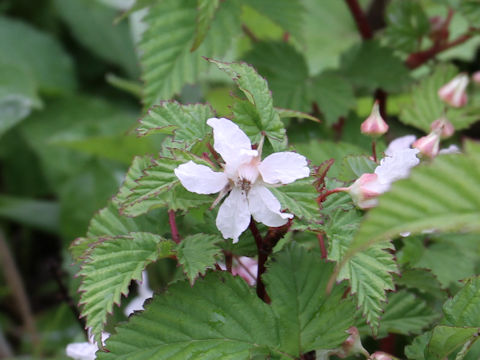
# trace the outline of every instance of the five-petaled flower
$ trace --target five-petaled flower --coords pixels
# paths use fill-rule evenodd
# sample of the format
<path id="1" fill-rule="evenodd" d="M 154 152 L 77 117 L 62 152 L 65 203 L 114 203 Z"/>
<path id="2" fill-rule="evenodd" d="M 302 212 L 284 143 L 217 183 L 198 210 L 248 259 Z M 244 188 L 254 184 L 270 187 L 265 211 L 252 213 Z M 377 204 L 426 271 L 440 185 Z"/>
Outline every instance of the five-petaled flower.
<path id="1" fill-rule="evenodd" d="M 188 191 L 200 194 L 211 194 L 220 192 L 220 196 L 231 192 L 220 207 L 217 215 L 216 224 L 225 239 L 231 238 L 236 243 L 240 235 L 249 225 L 251 216 L 257 221 L 271 227 L 283 226 L 294 215 L 281 212 L 281 205 L 277 198 L 268 190 L 267 185 L 282 185 L 291 183 L 298 179 L 308 177 L 310 173 L 305 157 L 294 152 L 284 152 L 274 153 L 261 160 L 261 144 L 258 150 L 254 150 L 248 137 L 236 124 L 225 118 L 211 118 L 206 123 L 213 128 L 215 151 L 219 153 L 225 162 L 223 172 L 215 172 L 207 166 L 197 164 L 191 161 L 179 166 L 174 170 L 181 183 Z"/>

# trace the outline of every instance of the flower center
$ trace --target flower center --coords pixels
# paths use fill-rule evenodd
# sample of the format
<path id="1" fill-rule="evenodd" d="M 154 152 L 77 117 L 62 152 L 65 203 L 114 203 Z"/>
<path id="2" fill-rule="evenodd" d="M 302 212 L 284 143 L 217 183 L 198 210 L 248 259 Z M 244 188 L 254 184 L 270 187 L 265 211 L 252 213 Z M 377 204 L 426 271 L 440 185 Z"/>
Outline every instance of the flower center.
<path id="1" fill-rule="evenodd" d="M 235 186 L 236 186 L 248 193 L 250 189 L 252 184 L 255 183 L 259 176 L 258 165 L 260 162 L 256 159 L 252 159 L 249 163 L 243 164 L 237 168 L 237 179 L 235 179 Z"/>

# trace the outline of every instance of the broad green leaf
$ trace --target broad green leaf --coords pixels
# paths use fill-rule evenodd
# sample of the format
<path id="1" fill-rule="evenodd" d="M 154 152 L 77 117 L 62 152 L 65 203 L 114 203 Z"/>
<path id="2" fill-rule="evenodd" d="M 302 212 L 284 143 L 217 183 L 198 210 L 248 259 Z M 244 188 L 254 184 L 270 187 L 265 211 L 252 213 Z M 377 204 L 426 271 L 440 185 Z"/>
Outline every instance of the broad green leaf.
<path id="1" fill-rule="evenodd" d="M 127 324 L 117 327 L 117 334 L 107 339 L 106 348 L 110 352 L 98 354 L 98 360 L 118 359 L 157 360 L 166 359 L 173 360 L 217 358 L 221 357 L 236 360 L 252 358 L 254 354 L 263 354 L 263 358 L 271 354 L 279 355 L 277 349 L 279 344 L 276 319 L 273 314 L 271 307 L 261 301 L 243 279 L 231 275 L 226 272 L 211 272 L 203 279 L 197 281 L 193 288 L 187 281 L 173 284 L 164 295 L 155 297 L 144 312 L 132 318 Z M 285 355 L 283 359 L 294 358 Z"/>
<path id="2" fill-rule="evenodd" d="M 274 105 L 279 107 L 286 108 L 297 109 L 301 111 L 307 111 L 311 110 L 311 96 L 309 92 L 307 81 L 309 77 L 308 68 L 304 58 L 293 46 L 287 43 L 278 41 L 279 42 L 262 42 L 254 43 L 251 51 L 244 56 L 245 61 L 255 67 L 259 73 L 267 79 L 269 88 L 272 90 Z M 273 57 L 277 61 L 272 61 Z"/>
<path id="3" fill-rule="evenodd" d="M 480 276 L 467 279 L 463 288 L 451 299 L 445 303 L 443 309 L 445 316 L 445 323 L 452 326 L 475 327 L 480 327 Z"/>
<path id="4" fill-rule="evenodd" d="M 134 158 L 131 165 L 126 174 L 123 182 L 115 197 L 113 198 L 113 202 L 118 206 L 125 202 L 130 195 L 133 188 L 137 185 L 136 180 L 140 178 L 144 175 L 144 171 L 148 168 L 154 165 L 153 157 L 147 155 L 145 156 L 138 156 Z"/>
<path id="5" fill-rule="evenodd" d="M 7 64 L 20 68 L 27 74 L 31 74 L 40 92 L 55 94 L 66 92 L 70 92 L 76 87 L 73 69 L 73 63 L 71 59 L 54 39 L 47 34 L 41 31 L 19 21 L 0 16 L 0 63 Z"/>
<path id="6" fill-rule="evenodd" d="M 281 203 L 282 207 L 292 212 L 297 217 L 310 221 L 318 219 L 318 214 L 319 208 L 316 200 L 317 194 L 313 185 L 313 178 L 307 178 L 305 179 L 298 180 L 291 184 L 278 187 L 273 187 L 269 189 Z"/>
<path id="7" fill-rule="evenodd" d="M 192 46 L 191 51 L 194 51 L 198 48 L 205 38 L 210 27 L 211 23 L 218 8 L 220 4 L 220 0 L 197 0 L 197 23 L 194 41 Z"/>
<path id="8" fill-rule="evenodd" d="M 87 0 L 54 0 L 55 6 L 62 19 L 67 23 L 76 39 L 96 55 L 110 63 L 121 66 L 128 75 L 133 78 L 137 78 L 139 73 L 138 62 L 128 23 L 113 24 L 114 20 L 117 15 L 116 10 L 108 7 L 108 6 L 97 1 Z"/>
<path id="9" fill-rule="evenodd" d="M 244 2 L 260 13 L 264 15 L 298 40 L 303 40 L 302 27 L 303 19 L 305 10 L 300 0 L 265 0 L 261 1 L 251 0 L 247 0 Z"/>
<path id="10" fill-rule="evenodd" d="M 480 180 L 480 151 L 477 146 L 471 145 L 466 154 L 446 155 L 438 156 L 432 163 L 419 166 L 413 169 L 409 178 L 394 183 L 391 190 L 380 197 L 378 206 L 369 212 L 356 235 L 349 251 L 350 255 L 369 245 L 389 239 L 403 232 L 419 233 L 424 230 L 435 229 L 442 231 L 480 231 L 480 192 L 478 192 L 478 184 Z"/>
<path id="11" fill-rule="evenodd" d="M 183 210 L 205 204 L 213 201 L 210 197 L 189 192 L 181 185 L 179 180 L 174 173 L 174 169 L 189 160 L 193 160 L 198 163 L 208 165 L 205 161 L 192 155 L 186 153 L 178 152 L 180 156 L 176 159 L 170 158 L 163 158 L 156 160 L 147 168 L 143 168 L 147 159 L 143 158 L 137 158 L 127 174 L 125 181 L 116 197 L 122 214 L 129 216 L 138 216 L 159 207 L 166 207 L 175 210 L 181 209 Z"/>
<path id="12" fill-rule="evenodd" d="M 409 72 L 403 63 L 402 60 L 394 55 L 393 49 L 383 47 L 376 41 L 370 40 L 354 46 L 342 55 L 341 71 L 346 78 L 355 85 L 359 87 L 371 90 L 378 88 L 393 92 L 400 90 L 408 84 L 410 80 Z"/>
<path id="13" fill-rule="evenodd" d="M 427 346 L 431 336 L 431 332 L 428 332 L 416 337 L 411 344 L 405 347 L 405 354 L 409 360 L 425 360 L 425 349 Z"/>
<path id="14" fill-rule="evenodd" d="M 434 328 L 427 348 L 425 352 L 425 360 L 436 360 L 444 358 L 459 348 L 468 341 L 474 339 L 479 332 L 478 328 L 451 327 L 441 325 Z"/>
<path id="15" fill-rule="evenodd" d="M 308 90 L 310 101 L 317 103 L 325 121 L 329 125 L 331 125 L 338 121 L 341 116 L 346 116 L 350 110 L 354 108 L 356 104 L 356 102 L 351 83 L 341 76 L 332 72 L 324 72 L 310 80 L 310 85 Z"/>
<path id="16" fill-rule="evenodd" d="M 42 104 L 37 94 L 37 85 L 33 76 L 23 68 L 13 64 L 2 63 L 0 58 L 0 116 L 1 120 L 0 125 L 0 137 L 24 118 L 28 116 L 32 110 L 40 108 Z"/>
<path id="17" fill-rule="evenodd" d="M 279 151 L 284 150 L 286 143 L 286 138 L 284 126 L 277 112 L 273 106 L 272 96 L 266 81 L 256 72 L 254 68 L 244 63 L 225 63 L 210 59 L 219 69 L 231 76 L 250 102 L 255 105 L 259 121 L 256 125 L 258 133 L 264 132 L 275 151 Z"/>
<path id="18" fill-rule="evenodd" d="M 411 52 L 418 51 L 422 37 L 428 34 L 430 27 L 429 19 L 425 13 L 421 4 L 413 0 L 405 0 L 401 1 L 395 1 L 390 3 L 387 9 L 387 26 L 385 33 L 388 45 L 396 49 L 406 52 Z"/>
<path id="19" fill-rule="evenodd" d="M 14 197 L 6 195 L 0 195 L 0 217 L 29 226 L 56 233 L 59 227 L 59 204 L 53 201 L 39 200 L 24 198 Z"/>
<path id="20" fill-rule="evenodd" d="M 417 268 L 413 268 L 411 269 L 406 269 L 401 271 L 401 276 L 396 279 L 396 284 L 402 286 L 402 285 L 410 289 L 414 289 L 421 294 L 431 294 L 434 298 L 443 300 L 447 295 L 446 291 L 442 290 L 442 286 L 439 281 L 431 271 L 427 269 Z M 406 241 L 409 243 L 411 241 Z M 398 261 L 398 254 L 397 259 Z"/>
<path id="21" fill-rule="evenodd" d="M 390 333 L 403 334 L 401 335 L 419 334 L 429 325 L 439 317 L 439 314 L 434 312 L 425 301 L 417 298 L 412 294 L 404 290 L 398 292 L 389 294 L 388 301 L 380 321 L 379 336 L 381 337 L 386 336 Z"/>
<path id="22" fill-rule="evenodd" d="M 223 56 L 230 46 L 231 40 L 240 30 L 240 8 L 237 1 L 224 1 L 216 13 L 210 29 L 203 42 L 194 53 L 190 51 L 195 37 L 197 0 L 163 0 L 150 7 L 148 15 L 144 18 L 144 22 L 148 25 L 148 29 L 144 32 L 140 45 L 140 50 L 142 51 L 141 62 L 143 69 L 142 77 L 145 82 L 144 95 L 144 104 L 147 109 L 160 100 L 168 99 L 179 92 L 185 84 L 195 82 L 206 69 L 208 64 L 202 57 Z M 160 34 L 168 34 L 168 36 L 157 36 Z"/>
<path id="23" fill-rule="evenodd" d="M 457 72 L 453 66 L 438 66 L 432 74 L 421 81 L 412 91 L 410 102 L 404 106 L 403 110 L 400 115 L 400 120 L 404 123 L 418 128 L 426 132 L 430 132 L 430 126 L 432 122 L 443 116 L 445 116 L 454 126 L 457 131 L 468 127 L 479 119 L 478 111 L 479 113 L 478 105 L 472 105 L 468 104 L 465 107 L 457 109 L 448 106 L 438 97 L 438 90 L 444 85 L 454 78 Z"/>
<path id="24" fill-rule="evenodd" d="M 140 125 L 135 131 L 141 136 L 159 133 L 174 135 L 174 141 L 184 142 L 190 145 L 205 137 L 209 133 L 211 129 L 206 123 L 208 119 L 214 117 L 215 113 L 209 105 L 196 104 L 186 105 L 182 105 L 174 101 L 164 101 L 154 106 L 148 111 L 147 115 L 140 120 Z"/>
<path id="25" fill-rule="evenodd" d="M 460 3 L 459 10 L 467 19 L 474 27 L 480 23 L 480 2 L 477 0 L 464 0 Z"/>
<path id="26" fill-rule="evenodd" d="M 141 280 L 141 273 L 147 265 L 161 258 L 173 255 L 173 248 L 175 244 L 171 241 L 150 233 L 132 233 L 124 236 L 109 238 L 104 238 L 102 242 L 96 246 L 85 261 L 79 274 L 83 277 L 80 289 L 82 293 L 80 302 L 84 305 L 82 311 L 82 316 L 86 317 L 86 323 L 98 341 L 109 312 L 113 311 L 113 305 L 120 303 L 121 295 L 127 295 L 129 283 L 133 280 Z"/>
<path id="27" fill-rule="evenodd" d="M 216 244 L 216 243 L 224 241 L 219 236 L 202 234 L 196 234 L 185 238 L 177 245 L 175 249 L 178 261 L 183 266 L 184 272 L 192 285 L 199 275 L 205 275 L 205 273 L 208 268 L 212 268 L 216 261 L 215 257 L 220 254 L 221 250 Z"/>
<path id="28" fill-rule="evenodd" d="M 338 208 L 331 216 L 324 229 L 329 241 L 328 258 L 343 264 L 336 280 L 349 279 L 351 286 L 351 293 L 356 295 L 358 305 L 364 316 L 367 324 L 371 326 L 375 335 L 378 330 L 379 318 L 383 312 L 387 298 L 386 291 L 395 289 L 391 273 L 399 272 L 393 256 L 389 251 L 393 246 L 387 242 L 378 243 L 362 252 L 357 253 L 344 263 L 345 256 L 361 221 L 361 217 L 357 210 L 353 209 L 348 212 Z"/>
<path id="29" fill-rule="evenodd" d="M 337 348 L 348 336 L 346 330 L 352 325 L 355 310 L 353 302 L 347 299 L 341 300 L 345 291 L 345 286 L 336 286 L 332 292 L 327 295 L 326 290 L 327 284 L 334 267 L 332 263 L 328 263 L 320 258 L 320 254 L 309 252 L 299 245 L 292 243 L 275 256 L 263 278 L 266 284 L 267 292 L 272 300 L 271 306 L 279 322 L 279 333 L 282 351 L 297 356 L 312 350 Z"/>
<path id="30" fill-rule="evenodd" d="M 280 108 L 276 108 L 277 111 L 281 119 L 282 118 L 291 118 L 308 119 L 316 122 L 320 122 L 320 120 L 313 116 L 307 113 L 302 112 L 294 110 Z"/>
<path id="31" fill-rule="evenodd" d="M 346 156 L 343 160 L 341 173 L 338 179 L 345 181 L 350 181 L 355 180 L 365 173 L 373 173 L 378 164 L 373 161 L 369 157 L 360 155 L 352 155 Z"/>

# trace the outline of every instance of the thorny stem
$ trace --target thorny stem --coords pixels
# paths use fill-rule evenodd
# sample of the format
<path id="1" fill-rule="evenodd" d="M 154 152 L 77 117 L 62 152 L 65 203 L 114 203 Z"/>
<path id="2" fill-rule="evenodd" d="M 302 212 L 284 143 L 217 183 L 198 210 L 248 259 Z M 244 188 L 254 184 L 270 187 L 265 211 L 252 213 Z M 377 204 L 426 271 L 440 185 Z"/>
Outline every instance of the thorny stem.
<path id="1" fill-rule="evenodd" d="M 327 251 L 325 242 L 324 235 L 323 233 L 319 233 L 318 235 L 317 233 L 317 237 L 319 241 L 319 245 L 321 253 L 321 258 L 323 259 L 327 259 Z"/>
<path id="2" fill-rule="evenodd" d="M 345 0 L 355 21 L 360 34 L 364 40 L 370 39 L 373 37 L 373 33 L 366 16 L 359 4 L 357 0 Z"/>
<path id="3" fill-rule="evenodd" d="M 181 240 L 176 223 L 175 216 L 175 211 L 173 210 L 169 210 L 168 212 L 170 228 L 171 230 L 172 239 L 175 243 L 179 244 Z"/>
<path id="4" fill-rule="evenodd" d="M 6 282 L 12 291 L 12 293 L 15 298 L 17 303 L 16 307 L 17 307 L 21 316 L 26 329 L 30 334 L 33 343 L 37 346 L 39 345 L 39 337 L 36 328 L 34 318 L 26 292 L 25 287 L 17 267 L 13 256 L 6 242 L 3 232 L 0 230 L 0 260 Z"/>
<path id="5" fill-rule="evenodd" d="M 66 302 L 88 338 L 88 333 L 86 325 L 85 319 L 81 317 L 81 315 L 73 299 L 70 295 L 66 286 L 63 280 L 62 275 L 61 269 L 56 261 L 52 261 L 49 265 L 49 269 L 57 284 L 59 288 L 62 298 L 62 300 Z"/>

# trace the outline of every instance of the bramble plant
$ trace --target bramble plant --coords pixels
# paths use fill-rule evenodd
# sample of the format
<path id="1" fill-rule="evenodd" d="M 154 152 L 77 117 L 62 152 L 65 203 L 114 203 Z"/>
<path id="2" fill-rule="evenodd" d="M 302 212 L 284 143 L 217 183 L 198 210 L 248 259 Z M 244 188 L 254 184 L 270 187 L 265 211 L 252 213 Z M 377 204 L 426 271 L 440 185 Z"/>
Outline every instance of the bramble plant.
<path id="1" fill-rule="evenodd" d="M 78 42 L 114 68 L 107 81 L 117 92 L 89 89 L 96 97 L 76 94 L 71 60 L 52 39 L 6 17 L 0 17 L 0 72 L 9 81 L 0 86 L 0 110 L 9 116 L 0 129 L 6 138 L 16 131 L 42 161 L 41 167 L 61 203 L 60 234 L 72 241 L 68 250 L 79 280 L 68 280 L 75 300 L 65 295 L 85 331 L 59 352 L 73 359 L 193 360 L 198 359 L 349 359 L 472 360 L 480 358 L 480 172 L 480 74 L 480 1 L 476 0 L 135 0 L 56 0 L 54 5 Z M 35 33 L 29 41 L 54 54 L 54 60 L 39 52 L 40 66 L 26 57 L 22 46 L 15 55 L 4 55 L 3 38 L 14 44 L 14 33 Z M 131 108 L 122 108 L 123 96 L 140 100 L 138 123 Z M 101 31 L 88 18 L 108 27 Z M 45 69 L 58 73 L 58 77 L 45 76 Z M 80 88 L 90 89 L 87 75 Z M 37 355 L 45 350 L 33 343 Z"/>

